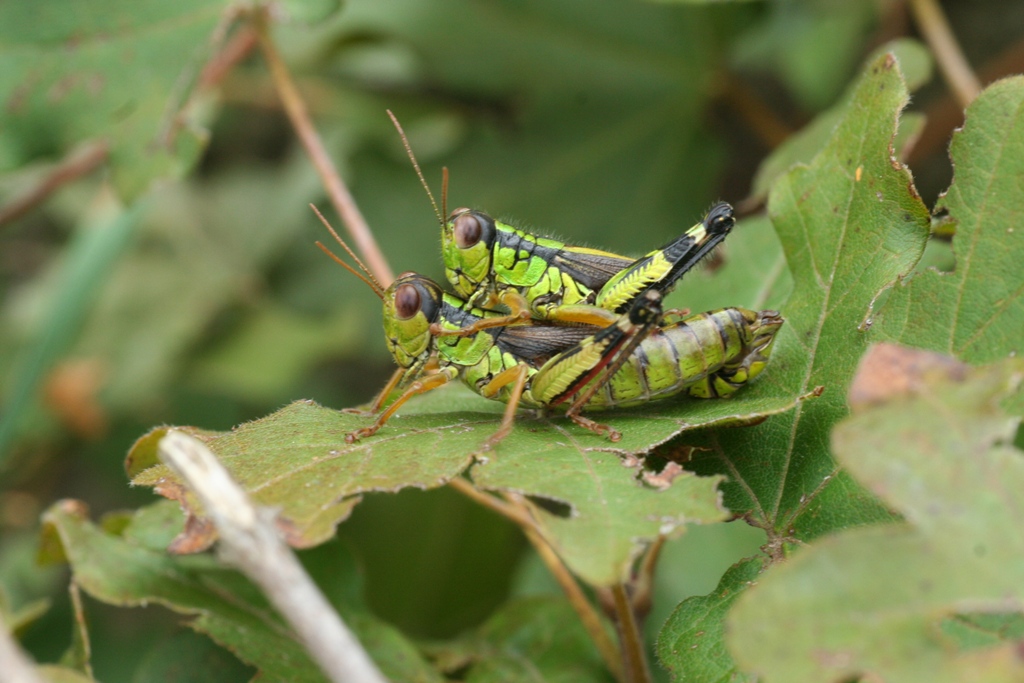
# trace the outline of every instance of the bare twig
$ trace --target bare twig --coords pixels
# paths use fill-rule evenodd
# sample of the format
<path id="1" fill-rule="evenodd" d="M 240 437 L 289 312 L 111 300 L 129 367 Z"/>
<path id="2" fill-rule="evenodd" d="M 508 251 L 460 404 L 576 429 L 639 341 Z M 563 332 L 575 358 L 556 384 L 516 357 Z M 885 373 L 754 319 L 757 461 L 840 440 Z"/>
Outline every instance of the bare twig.
<path id="1" fill-rule="evenodd" d="M 62 186 L 90 172 L 105 162 L 108 156 L 108 144 L 104 141 L 94 141 L 72 151 L 52 168 L 48 174 L 36 185 L 0 209 L 0 225 L 11 222 L 19 218 L 41 203 Z"/>
<path id="2" fill-rule="evenodd" d="M 300 140 L 319 174 L 331 201 L 375 276 L 386 288 L 394 279 L 393 273 L 347 187 L 339 175 L 310 119 L 307 108 L 269 33 L 265 12 L 258 11 L 253 13 L 252 21 L 263 53 L 285 110 Z"/>
<path id="3" fill-rule="evenodd" d="M 919 29 L 932 50 L 945 79 L 963 109 L 978 96 L 981 90 L 980 82 L 965 58 L 942 10 L 937 0 L 910 0 L 910 6 Z"/>
<path id="4" fill-rule="evenodd" d="M 19 648 L 7 626 L 0 617 L 0 683 L 45 683 L 28 656 Z"/>
<path id="5" fill-rule="evenodd" d="M 238 568 L 259 586 L 271 602 L 295 630 L 301 641 L 330 680 L 336 682 L 385 683 L 385 680 L 361 645 L 345 625 L 279 535 L 274 524 L 274 515 L 270 510 L 257 509 L 209 449 L 197 439 L 172 430 L 159 443 L 160 456 L 195 492 L 219 532 L 218 552 L 226 562 Z"/>
<path id="6" fill-rule="evenodd" d="M 623 583 L 617 583 L 611 587 L 618 629 L 622 646 L 625 679 L 627 683 L 651 683 L 651 675 L 647 664 L 643 641 L 627 590 Z"/>

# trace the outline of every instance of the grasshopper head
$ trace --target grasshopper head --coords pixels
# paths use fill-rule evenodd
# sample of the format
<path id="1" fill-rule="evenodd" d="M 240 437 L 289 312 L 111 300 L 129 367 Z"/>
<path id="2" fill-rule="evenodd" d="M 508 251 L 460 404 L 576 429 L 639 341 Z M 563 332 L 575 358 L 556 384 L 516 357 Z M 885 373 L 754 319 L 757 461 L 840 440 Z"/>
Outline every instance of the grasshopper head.
<path id="1" fill-rule="evenodd" d="M 442 229 L 442 246 L 446 277 L 458 295 L 464 298 L 472 296 L 480 286 L 489 280 L 492 266 L 492 247 L 496 238 L 497 230 L 493 219 L 482 212 L 461 208 L 452 212 Z"/>
<path id="2" fill-rule="evenodd" d="M 425 362 L 431 351 L 431 337 L 430 326 L 437 318 L 440 311 L 443 295 L 441 288 L 430 279 L 412 272 L 402 273 L 384 292 L 383 321 L 387 347 L 400 367 L 409 368 L 419 362 Z"/>

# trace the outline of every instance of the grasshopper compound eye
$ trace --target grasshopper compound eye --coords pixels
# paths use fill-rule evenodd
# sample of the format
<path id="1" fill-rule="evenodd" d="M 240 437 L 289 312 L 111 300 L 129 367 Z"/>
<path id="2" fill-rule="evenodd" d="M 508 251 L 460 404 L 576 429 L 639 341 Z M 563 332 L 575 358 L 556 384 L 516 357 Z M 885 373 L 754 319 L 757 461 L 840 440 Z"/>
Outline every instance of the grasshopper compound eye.
<path id="1" fill-rule="evenodd" d="M 466 249 L 475 246 L 480 240 L 483 233 L 483 229 L 481 223 L 478 218 L 471 213 L 465 213 L 458 217 L 455 221 L 453 228 L 455 240 L 459 248 Z"/>
<path id="2" fill-rule="evenodd" d="M 413 317 L 420 311 L 422 302 L 420 293 L 414 285 L 410 284 L 403 284 L 396 289 L 394 299 L 394 305 L 397 318 L 401 320 L 407 320 Z"/>

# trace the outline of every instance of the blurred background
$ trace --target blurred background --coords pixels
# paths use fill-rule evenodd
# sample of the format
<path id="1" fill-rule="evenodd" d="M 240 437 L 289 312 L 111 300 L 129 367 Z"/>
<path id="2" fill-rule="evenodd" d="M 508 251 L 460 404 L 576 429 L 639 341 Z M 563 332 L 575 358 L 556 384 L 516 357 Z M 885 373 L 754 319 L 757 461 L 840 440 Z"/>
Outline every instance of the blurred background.
<path id="1" fill-rule="evenodd" d="M 41 661 L 55 661 L 69 644 L 71 619 L 65 571 L 34 565 L 40 513 L 60 497 L 84 500 L 94 516 L 153 503 L 153 492 L 128 488 L 122 459 L 133 441 L 157 424 L 183 424 L 221 431 L 304 397 L 338 409 L 368 401 L 394 367 L 381 339 L 379 300 L 313 245 L 326 234 L 306 205 L 313 201 L 340 227 L 312 165 L 295 138 L 253 36 L 232 26 L 223 2 L 60 1 L 35 8 L 0 6 L 0 44 L 11 57 L 0 71 L 0 396 L 0 611 L 21 624 L 25 645 Z M 628 254 L 643 254 L 694 223 L 713 202 L 726 199 L 750 217 L 764 206 L 755 176 L 764 158 L 837 102 L 867 55 L 890 40 L 919 37 L 907 4 L 898 0 L 783 0 L 729 3 L 532 0 L 290 0 L 273 5 L 274 36 L 322 137 L 395 272 L 414 270 L 442 280 L 437 221 L 385 111 L 396 113 L 438 198 L 442 166 L 450 170 L 448 206 L 472 206 L 532 231 Z M 351 550 L 363 567 L 368 602 L 375 612 L 417 638 L 446 638 L 478 623 L 510 595 L 558 591 L 515 527 L 447 490 L 368 496 L 331 543 Z M 246 680 L 246 670 L 161 608 L 119 609 L 86 599 L 97 677 L 104 682 L 146 680 L 168 650 L 186 645 L 219 680 Z M 757 549 L 763 537 L 740 522 L 692 530 L 665 549 L 649 632 L 654 634 L 678 600 L 710 591 L 726 566 Z M 988 0 L 943 7 L 969 61 L 984 82 L 1024 69 L 1024 2 Z M 925 79 L 909 107 L 927 118 L 906 158 L 929 206 L 952 178 L 945 147 L 962 109 L 938 77 Z M 715 284 L 706 270 L 691 277 L 673 302 L 694 307 L 715 299 Z M 772 239 L 767 221 L 745 221 L 729 240 Z M 332 549 L 305 552 L 305 561 L 329 582 Z M 949 253 L 939 244 L 930 261 L 950 267 Z"/>

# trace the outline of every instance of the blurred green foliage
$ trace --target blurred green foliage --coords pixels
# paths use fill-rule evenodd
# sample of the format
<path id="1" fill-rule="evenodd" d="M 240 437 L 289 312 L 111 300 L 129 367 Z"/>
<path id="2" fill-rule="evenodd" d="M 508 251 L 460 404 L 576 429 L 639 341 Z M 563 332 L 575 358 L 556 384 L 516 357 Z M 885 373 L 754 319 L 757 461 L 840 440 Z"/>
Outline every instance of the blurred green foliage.
<path id="1" fill-rule="evenodd" d="M 0 4 L 0 96 L 0 207 L 39 185 L 57 161 L 86 141 L 103 139 L 110 153 L 102 168 L 61 187 L 33 210 L 0 228 L 0 612 L 39 661 L 57 662 L 71 643 L 73 616 L 62 574 L 34 563 L 41 514 L 60 497 L 86 500 L 109 542 L 126 544 L 125 517 L 104 514 L 153 502 L 149 490 L 129 489 L 122 462 L 134 440 L 156 424 L 190 424 L 222 431 L 304 397 L 338 409 L 368 400 L 390 371 L 375 297 L 312 246 L 324 234 L 306 204 L 327 205 L 323 190 L 284 117 L 258 49 L 210 83 L 201 70 L 231 39 L 234 7 L 216 0 L 50 0 Z M 535 231 L 626 253 L 643 253 L 689 225 L 717 198 L 756 208 L 792 160 L 809 161 L 830 133 L 860 66 L 888 39 L 914 35 L 902 3 L 835 0 L 643 3 L 524 0 L 291 0 L 274 5 L 274 32 L 332 155 L 394 268 L 440 277 L 438 233 L 430 207 L 384 111 L 390 107 L 401 120 L 436 194 L 442 165 L 451 169 L 449 206 L 472 205 Z M 503 658 L 518 641 L 541 661 L 549 633 L 533 617 L 567 625 L 561 635 L 579 670 L 546 660 L 551 678 L 581 670 L 603 680 L 571 617 L 547 574 L 512 525 L 445 489 L 369 495 L 339 531 L 342 540 L 302 553 L 308 567 L 336 604 L 357 608 L 375 628 L 386 620 L 414 639 L 453 639 L 433 651 L 457 673 L 484 651 L 501 652 L 478 680 L 500 680 Z M 116 609 L 85 597 L 96 677 L 107 683 L 150 680 L 161 670 L 168 679 L 248 680 L 252 672 L 162 608 Z M 794 287 L 781 247 L 765 216 L 742 220 L 716 266 L 690 276 L 670 303 L 699 310 L 722 305 L 781 305 Z M 739 523 L 710 525 L 670 543 L 662 559 L 648 631 L 651 644 L 668 612 L 685 597 L 711 592 L 731 562 L 756 553 L 764 534 Z M 896 152 L 906 151 L 927 204 L 949 185 L 948 127 L 912 146 L 922 120 L 946 95 L 929 73 L 921 45 L 910 41 L 900 55 L 911 89 L 923 88 L 902 120 Z M 1019 39 L 1020 2 L 996 1 L 950 7 L 971 63 L 984 66 Z M 931 241 L 924 261 L 952 269 L 949 242 Z M 976 200 L 955 195 L 943 205 L 962 212 Z M 193 669 L 175 678 L 167 662 L 185 662 Z M 914 344 L 913 336 L 884 326 L 886 335 Z M 769 130 L 800 133 L 783 146 Z M 898 295 L 916 305 L 917 289 Z"/>

